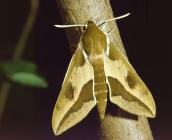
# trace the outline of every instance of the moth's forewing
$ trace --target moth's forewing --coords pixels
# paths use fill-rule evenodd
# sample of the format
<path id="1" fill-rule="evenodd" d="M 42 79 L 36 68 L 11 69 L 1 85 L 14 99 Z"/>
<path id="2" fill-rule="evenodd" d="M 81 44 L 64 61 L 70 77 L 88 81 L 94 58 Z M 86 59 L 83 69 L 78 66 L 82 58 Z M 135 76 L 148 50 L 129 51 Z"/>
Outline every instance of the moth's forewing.
<path id="1" fill-rule="evenodd" d="M 123 109 L 131 113 L 138 115 L 149 117 L 155 117 L 156 111 L 156 109 L 154 101 L 152 96 L 149 90 L 133 68 L 129 62 L 121 52 L 111 43 L 110 45 L 109 43 L 109 56 L 105 56 L 105 72 L 106 74 L 109 87 L 110 97 L 111 102 L 117 105 Z"/>
<path id="2" fill-rule="evenodd" d="M 52 123 L 53 129 L 55 134 L 58 135 L 62 133 L 79 122 L 83 119 L 85 118 L 85 117 L 95 105 L 95 101 L 93 95 L 93 80 L 92 82 L 93 76 L 93 70 L 92 66 L 88 63 L 86 63 L 84 58 L 80 47 L 78 47 L 71 61 L 64 80 L 60 93 L 55 106 L 53 114 Z"/>

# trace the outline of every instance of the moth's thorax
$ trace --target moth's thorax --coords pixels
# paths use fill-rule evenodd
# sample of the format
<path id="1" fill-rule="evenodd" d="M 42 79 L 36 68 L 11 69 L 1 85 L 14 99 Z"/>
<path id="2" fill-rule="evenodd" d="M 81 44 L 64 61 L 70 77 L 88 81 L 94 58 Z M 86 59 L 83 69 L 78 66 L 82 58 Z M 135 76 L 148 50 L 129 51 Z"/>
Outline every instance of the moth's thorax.
<path id="1" fill-rule="evenodd" d="M 82 42 L 84 51 L 85 51 L 88 56 L 95 56 L 103 54 L 106 48 L 107 44 L 106 40 L 106 36 L 97 26 L 94 22 L 90 21 L 88 22 L 88 26 L 85 32 L 82 37 Z"/>
<path id="2" fill-rule="evenodd" d="M 93 65 L 100 62 L 102 59 L 103 61 L 104 55 L 103 54 L 95 55 L 90 54 L 88 58 L 89 62 Z"/>

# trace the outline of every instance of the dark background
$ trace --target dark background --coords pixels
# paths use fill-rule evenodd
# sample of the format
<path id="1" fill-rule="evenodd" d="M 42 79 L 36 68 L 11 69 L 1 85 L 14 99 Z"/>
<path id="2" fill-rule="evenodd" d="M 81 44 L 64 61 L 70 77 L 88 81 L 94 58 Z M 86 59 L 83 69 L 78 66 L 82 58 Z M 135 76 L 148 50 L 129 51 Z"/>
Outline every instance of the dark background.
<path id="1" fill-rule="evenodd" d="M 54 137 L 51 125 L 51 117 L 54 105 L 61 87 L 62 82 L 69 62 L 72 55 L 68 46 L 64 30 L 54 28 L 53 24 L 62 24 L 57 10 L 56 1 L 54 0 L 40 0 L 40 4 L 38 16 L 28 43 L 29 44 L 23 58 L 31 60 L 37 63 L 40 71 L 49 82 L 49 89 L 30 89 L 23 87 L 12 87 L 5 110 L 3 119 L 0 124 L 0 140 L 53 140 L 58 139 L 67 140 L 71 140 L 75 137 L 76 140 L 96 140 L 98 124 L 96 122 L 97 117 L 94 109 L 91 113 L 83 122 L 77 125 L 66 133 L 58 137 Z M 171 38 L 170 24 L 171 26 L 170 3 L 155 2 L 146 0 L 132 0 L 118 1 L 111 0 L 112 6 L 116 16 L 131 12 L 131 16 L 123 20 L 118 21 L 118 25 L 125 48 L 130 61 L 138 73 L 148 86 L 152 92 L 157 106 L 157 115 L 155 119 L 149 119 L 150 124 L 155 140 L 171 140 L 172 134 L 172 122 L 171 120 L 172 114 L 171 110 L 172 106 L 171 81 L 172 77 L 171 72 L 172 69 L 171 64 Z M 5 55 L 9 58 L 12 57 L 10 53 L 5 54 L 3 51 L 4 48 L 11 50 L 13 50 L 21 32 L 21 28 L 25 22 L 29 9 L 29 1 L 17 0 L 13 1 L 9 0 L 2 0 L 0 6 L 0 56 Z"/>

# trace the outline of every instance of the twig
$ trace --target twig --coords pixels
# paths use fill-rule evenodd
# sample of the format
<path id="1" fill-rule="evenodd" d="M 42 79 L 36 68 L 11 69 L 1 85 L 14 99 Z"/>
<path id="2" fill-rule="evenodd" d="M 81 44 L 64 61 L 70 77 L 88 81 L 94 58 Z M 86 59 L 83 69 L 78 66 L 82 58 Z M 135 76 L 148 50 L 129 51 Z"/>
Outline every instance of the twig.
<path id="1" fill-rule="evenodd" d="M 13 58 L 11 59 L 16 60 L 20 60 L 23 54 L 25 49 L 28 46 L 26 45 L 34 24 L 37 14 L 39 4 L 39 0 L 31 0 L 30 3 L 30 11 L 27 19 L 22 31 L 22 33 L 20 37 L 16 46 L 16 48 L 14 52 Z M 1 86 L 0 91 L 0 121 L 2 120 L 3 114 L 5 107 L 9 94 L 11 86 L 11 83 L 6 81 L 4 81 Z"/>

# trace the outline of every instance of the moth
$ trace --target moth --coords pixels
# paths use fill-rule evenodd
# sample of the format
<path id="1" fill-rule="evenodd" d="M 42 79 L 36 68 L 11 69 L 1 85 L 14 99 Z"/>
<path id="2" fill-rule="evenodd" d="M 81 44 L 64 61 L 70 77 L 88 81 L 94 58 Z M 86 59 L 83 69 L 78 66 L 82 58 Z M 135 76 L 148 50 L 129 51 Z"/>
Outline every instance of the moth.
<path id="1" fill-rule="evenodd" d="M 52 124 L 55 135 L 59 135 L 84 119 L 92 109 L 96 106 L 99 113 L 100 119 L 103 119 L 105 115 L 108 100 L 124 110 L 130 113 L 137 115 L 149 117 L 155 117 L 156 111 L 155 103 L 151 94 L 149 90 L 126 58 L 118 48 L 110 41 L 105 33 L 92 21 L 88 21 L 87 26 L 85 31 L 81 37 L 81 44 L 83 45 L 78 45 L 72 58 L 70 63 L 62 85 L 61 91 L 54 108 L 52 120 Z"/>

